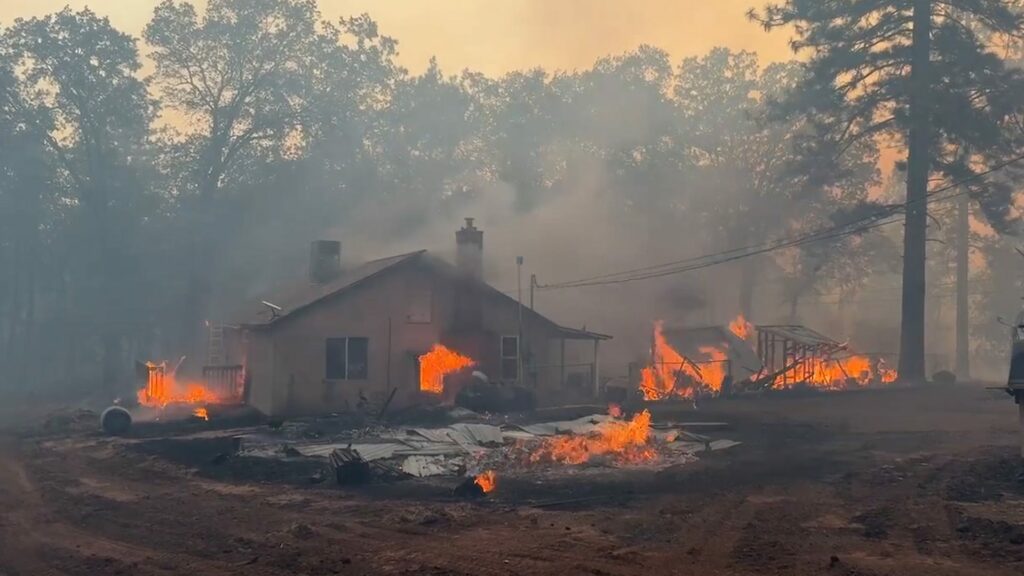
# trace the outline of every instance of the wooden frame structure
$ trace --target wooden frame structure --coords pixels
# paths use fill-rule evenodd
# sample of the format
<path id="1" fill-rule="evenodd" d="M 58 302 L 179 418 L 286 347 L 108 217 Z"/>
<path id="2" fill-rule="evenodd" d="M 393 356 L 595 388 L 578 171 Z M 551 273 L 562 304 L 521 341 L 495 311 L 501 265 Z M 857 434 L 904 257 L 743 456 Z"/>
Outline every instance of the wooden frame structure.
<path id="1" fill-rule="evenodd" d="M 770 374 L 779 373 L 779 377 L 773 381 L 786 386 L 803 382 L 813 376 L 813 367 L 818 363 L 814 360 L 826 360 L 836 353 L 845 349 L 845 345 L 809 328 L 799 325 L 765 325 L 756 327 L 757 333 L 757 352 L 763 364 L 765 373 Z"/>

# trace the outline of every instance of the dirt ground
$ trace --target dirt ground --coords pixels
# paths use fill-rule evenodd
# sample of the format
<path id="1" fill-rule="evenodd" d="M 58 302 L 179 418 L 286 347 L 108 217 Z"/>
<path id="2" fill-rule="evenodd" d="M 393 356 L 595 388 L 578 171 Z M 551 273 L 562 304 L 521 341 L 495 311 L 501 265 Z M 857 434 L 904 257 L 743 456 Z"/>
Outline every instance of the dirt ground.
<path id="1" fill-rule="evenodd" d="M 654 407 L 654 419 L 725 420 L 734 425 L 725 435 L 744 444 L 683 467 L 653 472 L 566 475 L 559 479 L 499 479 L 497 491 L 483 501 L 467 502 L 450 496 L 451 483 L 414 481 L 392 487 L 357 489 L 218 477 L 171 458 L 156 456 L 122 441 L 85 433 L 30 438 L 8 435 L 0 441 L 0 576 L 61 575 L 277 575 L 376 574 L 421 575 L 659 574 L 997 575 L 1024 574 L 1024 485 L 1017 481 L 1016 407 L 1006 395 L 979 387 L 876 391 L 715 401 L 695 413 L 676 407 Z"/>

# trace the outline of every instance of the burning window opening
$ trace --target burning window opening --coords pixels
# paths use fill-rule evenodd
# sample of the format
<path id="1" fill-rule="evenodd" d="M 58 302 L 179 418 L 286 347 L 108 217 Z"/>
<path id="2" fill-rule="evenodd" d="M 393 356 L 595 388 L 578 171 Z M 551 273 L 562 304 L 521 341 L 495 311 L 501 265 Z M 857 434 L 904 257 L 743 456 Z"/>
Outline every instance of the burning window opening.
<path id="1" fill-rule="evenodd" d="M 598 456 L 608 456 L 621 463 L 640 463 L 657 459 L 657 453 L 651 445 L 650 413 L 645 409 L 627 421 L 614 420 L 603 422 L 593 434 L 585 436 L 563 436 L 545 438 L 535 447 L 530 455 L 530 462 L 549 461 L 575 465 L 585 463 Z"/>
<path id="2" fill-rule="evenodd" d="M 447 375 L 469 367 L 475 366 L 476 362 L 472 359 L 462 355 L 440 344 L 435 344 L 428 353 L 419 356 L 419 383 L 421 391 L 438 395 L 443 394 L 445 385 L 444 380 Z"/>

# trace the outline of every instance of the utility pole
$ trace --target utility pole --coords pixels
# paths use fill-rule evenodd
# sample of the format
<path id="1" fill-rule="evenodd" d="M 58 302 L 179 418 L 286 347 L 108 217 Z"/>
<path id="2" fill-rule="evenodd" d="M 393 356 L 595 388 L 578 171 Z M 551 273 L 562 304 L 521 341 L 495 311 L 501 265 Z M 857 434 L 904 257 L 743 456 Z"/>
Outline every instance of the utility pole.
<path id="1" fill-rule="evenodd" d="M 537 285 L 537 279 L 536 274 L 531 274 L 530 280 L 529 303 L 529 308 L 534 311 L 534 296 L 535 288 Z"/>
<path id="2" fill-rule="evenodd" d="M 521 277 L 522 267 L 524 260 L 522 256 L 517 256 L 516 260 L 517 268 L 517 291 L 518 313 L 517 357 L 517 382 L 520 387 L 523 383 L 523 334 L 522 309 L 523 311 Z"/>
<path id="3" fill-rule="evenodd" d="M 969 217 L 970 197 L 964 192 L 958 199 L 956 228 L 957 232 L 956 277 L 956 329 L 955 372 L 959 380 L 969 381 L 970 377 L 969 320 L 969 303 L 968 294 L 969 272 Z"/>

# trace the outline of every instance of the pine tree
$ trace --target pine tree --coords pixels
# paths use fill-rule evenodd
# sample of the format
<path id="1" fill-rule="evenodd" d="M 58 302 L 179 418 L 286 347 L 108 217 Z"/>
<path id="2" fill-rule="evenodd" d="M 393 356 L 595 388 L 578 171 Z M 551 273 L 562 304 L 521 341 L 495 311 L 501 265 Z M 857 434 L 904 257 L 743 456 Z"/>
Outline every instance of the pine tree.
<path id="1" fill-rule="evenodd" d="M 899 372 L 902 380 L 919 381 L 925 378 L 925 267 L 928 189 L 932 173 L 956 181 L 981 173 L 1018 148 L 1014 131 L 1005 130 L 1006 120 L 1015 114 L 1021 85 L 1020 74 L 1004 65 L 995 48 L 1001 40 L 1023 33 L 1024 26 L 1017 0 L 788 0 L 749 14 L 767 28 L 790 27 L 796 33 L 791 48 L 807 55 L 805 83 L 779 106 L 783 112 L 806 114 L 813 119 L 813 152 L 824 171 L 858 141 L 876 139 L 900 144 L 907 150 L 902 306 Z M 1000 221 L 1008 214 L 1009 204 L 1004 197 L 987 197 L 982 206 L 991 220 Z M 959 152 L 969 149 L 973 153 L 966 158 Z"/>

